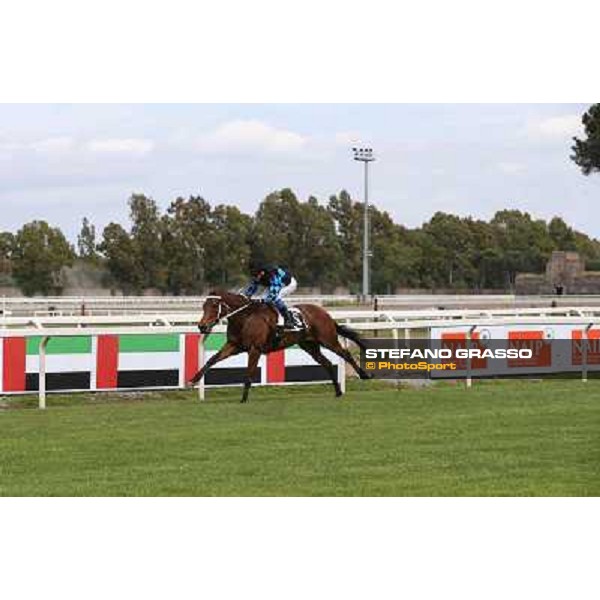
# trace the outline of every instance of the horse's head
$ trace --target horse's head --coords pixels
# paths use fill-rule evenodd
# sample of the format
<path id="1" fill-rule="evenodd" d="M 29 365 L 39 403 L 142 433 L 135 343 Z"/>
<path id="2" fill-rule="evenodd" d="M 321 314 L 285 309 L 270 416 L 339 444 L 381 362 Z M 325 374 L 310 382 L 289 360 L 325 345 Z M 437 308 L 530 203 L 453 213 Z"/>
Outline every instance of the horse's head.
<path id="1" fill-rule="evenodd" d="M 203 313 L 198 325 L 200 332 L 204 334 L 208 333 L 221 318 L 225 316 L 227 308 L 223 301 L 222 297 L 218 295 L 208 295 L 203 305 Z"/>
<path id="2" fill-rule="evenodd" d="M 205 301 L 203 307 L 203 315 L 198 323 L 198 327 L 201 333 L 207 333 L 223 318 L 236 315 L 252 304 L 244 295 L 220 290 L 210 292 Z"/>

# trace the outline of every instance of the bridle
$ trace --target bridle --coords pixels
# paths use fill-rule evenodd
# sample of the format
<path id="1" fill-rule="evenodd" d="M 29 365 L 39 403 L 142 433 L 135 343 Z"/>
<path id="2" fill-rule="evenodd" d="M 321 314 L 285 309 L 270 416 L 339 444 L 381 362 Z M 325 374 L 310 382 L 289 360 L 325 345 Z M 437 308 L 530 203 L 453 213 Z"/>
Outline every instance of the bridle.
<path id="1" fill-rule="evenodd" d="M 250 301 L 238 308 L 234 310 L 225 302 L 221 296 L 212 295 L 214 296 L 207 296 L 205 300 L 218 300 L 218 310 L 216 318 L 211 324 L 207 325 L 207 328 L 210 329 L 219 323 L 222 319 L 229 318 L 242 311 L 253 303 Z M 224 306 L 226 311 L 222 316 L 221 313 Z"/>

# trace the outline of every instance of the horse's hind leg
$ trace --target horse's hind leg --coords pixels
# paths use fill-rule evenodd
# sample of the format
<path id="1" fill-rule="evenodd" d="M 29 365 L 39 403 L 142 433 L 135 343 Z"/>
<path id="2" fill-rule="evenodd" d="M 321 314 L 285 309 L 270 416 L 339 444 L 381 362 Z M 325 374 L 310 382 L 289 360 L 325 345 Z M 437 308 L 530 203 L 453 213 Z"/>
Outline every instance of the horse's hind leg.
<path id="1" fill-rule="evenodd" d="M 326 348 L 339 356 L 351 365 L 357 373 L 361 379 L 370 379 L 373 377 L 362 369 L 356 361 L 348 349 L 343 347 L 337 339 L 334 343 L 330 344 L 324 344 Z"/>
<path id="2" fill-rule="evenodd" d="M 331 362 L 326 356 L 322 354 L 320 347 L 316 342 L 305 341 L 299 343 L 299 346 L 312 357 L 315 361 L 326 369 L 330 377 L 335 390 L 336 397 L 342 396 L 342 392 L 337 379 L 334 365 Z"/>
<path id="3" fill-rule="evenodd" d="M 244 385 L 243 396 L 241 402 L 244 403 L 248 401 L 248 395 L 252 384 L 252 380 L 256 371 L 260 357 L 261 353 L 258 349 L 253 348 L 247 352 L 249 356 L 245 382 Z"/>

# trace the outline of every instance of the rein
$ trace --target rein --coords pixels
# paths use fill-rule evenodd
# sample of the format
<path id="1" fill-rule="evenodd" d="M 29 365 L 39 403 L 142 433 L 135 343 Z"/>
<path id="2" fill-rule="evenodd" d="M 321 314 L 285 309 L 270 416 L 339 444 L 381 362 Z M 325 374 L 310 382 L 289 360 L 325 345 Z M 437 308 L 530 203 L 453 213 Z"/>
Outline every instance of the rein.
<path id="1" fill-rule="evenodd" d="M 243 305 L 239 308 L 225 314 L 221 318 L 221 312 L 223 305 L 227 309 L 231 310 L 231 307 L 223 300 L 221 296 L 207 296 L 205 300 L 214 299 L 219 300 L 218 307 L 217 317 L 211 326 L 212 327 L 217 324 L 223 319 L 228 319 L 249 307 L 253 303 L 250 301 Z"/>

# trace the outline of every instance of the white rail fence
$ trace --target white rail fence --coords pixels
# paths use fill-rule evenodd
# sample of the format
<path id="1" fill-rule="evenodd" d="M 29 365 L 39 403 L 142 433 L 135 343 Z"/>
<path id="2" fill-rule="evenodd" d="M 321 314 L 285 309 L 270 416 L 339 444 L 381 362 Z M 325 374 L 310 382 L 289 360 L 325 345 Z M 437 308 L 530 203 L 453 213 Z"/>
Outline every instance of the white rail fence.
<path id="1" fill-rule="evenodd" d="M 0 317 L 0 394 L 38 392 L 39 408 L 45 408 L 47 391 L 87 391 L 182 388 L 189 377 L 222 342 L 225 329 L 223 325 L 217 326 L 205 342 L 196 329 L 197 313 L 157 313 L 146 315 Z M 409 311 L 368 311 L 336 310 L 331 313 L 336 320 L 347 323 L 365 335 L 370 332 L 408 340 L 412 336 L 431 337 L 447 331 L 474 339 L 484 329 L 498 339 L 515 331 L 539 333 L 544 339 L 563 335 L 567 340 L 576 334 L 588 339 L 599 339 L 600 307 L 580 307 L 479 310 Z M 323 370 L 299 349 L 288 349 L 261 359 L 257 384 L 278 385 L 327 381 Z M 235 385 L 243 380 L 246 359 L 243 355 L 213 368 L 216 374 L 206 385 Z M 336 367 L 340 384 L 345 385 L 346 367 L 336 356 L 328 353 Z M 199 398 L 204 398 L 205 385 L 203 380 L 198 389 Z M 583 367 L 582 378 L 587 379 L 587 370 Z"/>
<path id="2" fill-rule="evenodd" d="M 225 328 L 222 324 L 214 328 L 210 336 L 201 336 L 197 329 L 198 314 L 155 315 L 85 316 L 5 317 L 0 319 L 0 394 L 38 393 L 39 407 L 45 408 L 47 391 L 122 391 L 183 388 L 192 376 L 223 343 Z M 302 383 L 319 383 L 328 379 L 324 370 L 299 348 L 289 348 L 261 357 L 256 385 L 282 385 Z M 246 357 L 241 355 L 230 358 L 215 366 L 199 384 L 198 395 L 203 400 L 206 385 L 234 385 L 245 381 Z M 342 362 L 338 357 L 326 351 L 336 368 L 340 385 L 344 384 Z"/>
<path id="3" fill-rule="evenodd" d="M 34 315 L 61 314 L 65 315 L 126 314 L 152 312 L 186 312 L 199 311 L 204 300 L 202 296 L 173 297 L 167 296 L 134 296 L 108 297 L 55 297 L 33 298 L 12 298 L 4 297 L 0 299 L 0 309 L 4 315 Z M 553 304 L 560 306 L 600 306 L 600 296 L 526 296 L 504 295 L 409 295 L 376 296 L 377 307 L 387 309 L 417 310 L 446 309 L 505 309 L 549 307 Z M 366 303 L 359 302 L 359 297 L 350 295 L 295 295 L 293 299 L 294 303 L 314 303 L 332 307 L 346 306 L 358 308 L 375 305 L 375 297 Z"/>
<path id="4" fill-rule="evenodd" d="M 535 317 L 549 317 L 568 316 L 575 317 L 600 316 L 600 306 L 585 306 L 543 307 L 522 308 L 518 307 L 482 309 L 455 309 L 401 310 L 397 309 L 375 310 L 354 310 L 334 309 L 328 311 L 335 320 L 356 324 L 363 323 L 374 325 L 373 329 L 384 329 L 383 322 L 404 322 L 422 320 L 448 320 Z M 160 327 L 172 325 L 195 325 L 201 316 L 201 310 L 193 312 L 174 312 L 154 311 L 123 315 L 77 315 L 43 314 L 27 316 L 16 316 L 6 315 L 0 316 L 0 329 L 7 329 L 27 327 L 48 328 L 68 326 L 77 327 L 85 327 L 103 325 L 117 326 L 134 325 L 145 325 L 149 327 Z"/>

